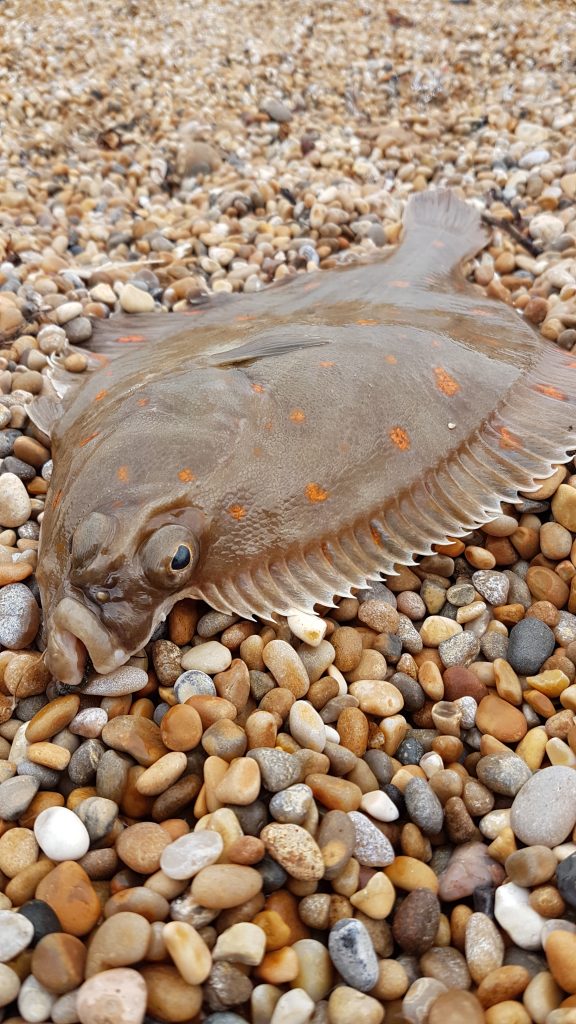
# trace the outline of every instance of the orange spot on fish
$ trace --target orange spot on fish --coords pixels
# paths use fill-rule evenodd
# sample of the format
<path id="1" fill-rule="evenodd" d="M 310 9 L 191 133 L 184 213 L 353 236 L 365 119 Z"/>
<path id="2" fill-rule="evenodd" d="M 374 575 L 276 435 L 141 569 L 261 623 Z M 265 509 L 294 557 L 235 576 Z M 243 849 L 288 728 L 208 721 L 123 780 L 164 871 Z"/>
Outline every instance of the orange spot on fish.
<path id="1" fill-rule="evenodd" d="M 242 505 L 235 504 L 228 509 L 229 514 L 236 520 L 239 521 L 243 519 L 246 515 L 246 510 Z"/>
<path id="2" fill-rule="evenodd" d="M 332 554 L 329 549 L 327 544 L 324 541 L 321 545 L 321 550 L 323 555 L 327 562 L 331 565 L 333 564 L 333 558 Z"/>
<path id="3" fill-rule="evenodd" d="M 290 420 L 295 423 L 300 423 L 305 422 L 306 416 L 303 410 L 299 408 L 296 408 L 290 411 Z"/>
<path id="4" fill-rule="evenodd" d="M 140 334 L 135 334 L 133 335 L 126 335 L 118 336 L 115 340 L 119 343 L 139 343 L 145 340 L 144 336 Z"/>
<path id="5" fill-rule="evenodd" d="M 434 369 L 434 373 L 436 380 L 436 385 L 441 392 L 450 397 L 454 396 L 459 391 L 460 386 L 456 380 L 442 367 L 437 367 Z"/>
<path id="6" fill-rule="evenodd" d="M 503 426 L 497 429 L 500 436 L 499 446 L 503 449 L 517 449 L 521 447 L 521 443 L 518 437 L 517 437 L 506 427 Z"/>
<path id="7" fill-rule="evenodd" d="M 369 326 L 378 325 L 379 321 L 372 319 L 360 319 L 356 321 L 357 325 L 364 326 Z"/>
<path id="8" fill-rule="evenodd" d="M 95 396 L 95 401 L 101 401 L 108 393 L 109 392 L 105 389 L 101 389 Z"/>
<path id="9" fill-rule="evenodd" d="M 433 248 L 439 249 L 443 249 L 445 248 L 445 244 L 442 240 L 438 239 L 436 239 L 431 243 Z"/>
<path id="10" fill-rule="evenodd" d="M 236 316 L 236 320 L 240 322 L 241 321 L 251 321 L 256 319 L 258 318 L 254 315 L 250 314 L 241 314 Z"/>
<path id="11" fill-rule="evenodd" d="M 113 502 L 111 506 L 112 508 L 116 508 L 118 509 L 124 507 L 124 501 L 120 499 L 118 499 Z"/>
<path id="12" fill-rule="evenodd" d="M 400 450 L 405 451 L 410 448 L 410 440 L 405 430 L 401 426 L 396 426 L 390 430 L 390 437 L 393 442 Z"/>
<path id="13" fill-rule="evenodd" d="M 150 404 L 150 399 L 146 397 L 142 397 L 137 400 L 137 405 L 141 407 L 144 407 Z"/>
<path id="14" fill-rule="evenodd" d="M 405 288 L 410 288 L 411 282 L 407 280 L 393 280 L 389 282 L 391 287 L 404 289 Z"/>
<path id="15" fill-rule="evenodd" d="M 273 423 L 270 419 L 263 424 L 263 428 L 268 431 L 272 431 L 273 427 Z"/>
<path id="16" fill-rule="evenodd" d="M 127 466 L 123 465 L 118 468 L 116 475 L 119 481 L 122 482 L 127 482 L 129 478 L 129 471 Z"/>
<path id="17" fill-rule="evenodd" d="M 95 432 L 83 439 L 79 442 L 79 447 L 83 447 L 98 436 L 99 436 L 99 432 Z"/>
<path id="18" fill-rule="evenodd" d="M 430 346 L 436 349 L 440 349 L 442 346 L 441 342 L 435 339 L 433 339 Z"/>
<path id="19" fill-rule="evenodd" d="M 263 393 L 265 392 L 265 388 L 262 384 L 258 383 L 254 383 L 250 385 L 252 389 L 255 393 Z"/>
<path id="20" fill-rule="evenodd" d="M 380 535 L 374 526 L 370 526 L 370 531 L 372 539 L 376 546 L 381 547 L 383 546 L 382 541 Z"/>
<path id="21" fill-rule="evenodd" d="M 338 447 L 339 451 L 343 454 L 347 454 L 350 450 L 350 445 L 348 442 L 342 441 L 338 443 Z"/>
<path id="22" fill-rule="evenodd" d="M 186 467 L 178 472 L 178 478 L 183 482 L 191 482 L 195 480 L 195 476 L 190 469 L 191 468 Z"/>
<path id="23" fill-rule="evenodd" d="M 388 363 L 393 365 L 397 363 L 397 357 L 392 354 L 389 354 L 385 356 L 385 361 Z"/>
<path id="24" fill-rule="evenodd" d="M 334 366 L 336 364 L 332 361 L 326 360 L 322 361 L 320 361 L 319 365 L 323 368 L 329 368 Z"/>
<path id="25" fill-rule="evenodd" d="M 542 394 L 546 395 L 548 397 L 561 401 L 567 401 L 567 395 L 554 386 L 536 385 L 535 390 Z"/>
<path id="26" fill-rule="evenodd" d="M 52 510 L 56 510 L 60 504 L 62 500 L 64 491 L 60 488 L 56 493 L 53 499 L 51 504 Z"/>
<path id="27" fill-rule="evenodd" d="M 263 449 L 261 447 L 257 446 L 253 448 L 253 455 L 257 458 L 258 458 L 262 457 L 263 453 Z"/>
<path id="28" fill-rule="evenodd" d="M 103 354 L 99 353 L 92 352 L 90 354 L 92 358 L 100 362 L 102 366 L 109 366 L 109 358 Z"/>
<path id="29" fill-rule="evenodd" d="M 328 492 L 315 482 L 309 482 L 305 489 L 305 494 L 308 500 L 313 503 L 317 503 L 325 501 L 329 496 Z"/>
<path id="30" fill-rule="evenodd" d="M 316 289 L 320 283 L 319 281 L 313 281 L 307 283 L 303 285 L 302 290 L 306 292 L 309 292 Z"/>
<path id="31" fill-rule="evenodd" d="M 475 316 L 482 317 L 488 317 L 492 314 L 487 310 L 481 307 L 475 307 L 470 310 L 470 314 Z"/>

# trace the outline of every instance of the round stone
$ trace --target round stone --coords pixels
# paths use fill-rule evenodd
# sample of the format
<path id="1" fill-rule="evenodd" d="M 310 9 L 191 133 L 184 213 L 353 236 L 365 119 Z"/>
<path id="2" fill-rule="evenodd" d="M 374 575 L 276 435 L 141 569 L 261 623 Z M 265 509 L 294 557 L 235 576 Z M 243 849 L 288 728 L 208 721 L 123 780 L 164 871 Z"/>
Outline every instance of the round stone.
<path id="1" fill-rule="evenodd" d="M 395 855 L 392 845 L 388 839 L 367 816 L 357 811 L 351 811 L 348 816 L 353 823 L 355 831 L 355 839 L 354 856 L 361 865 L 369 867 L 384 867 L 392 863 Z"/>
<path id="2" fill-rule="evenodd" d="M 493 792 L 507 796 L 515 796 L 532 776 L 532 772 L 524 760 L 511 752 L 507 753 L 488 754 L 479 760 L 476 766 L 477 778 Z"/>
<path id="3" fill-rule="evenodd" d="M 412 956 L 419 956 L 433 946 L 440 919 L 440 904 L 436 894 L 427 889 L 415 889 L 407 895 L 398 907 L 395 913 L 392 928 L 393 935 L 395 940 L 404 952 Z"/>
<path id="4" fill-rule="evenodd" d="M 77 815 L 72 811 L 63 807 L 49 807 L 38 815 L 34 824 L 34 833 L 41 850 L 52 860 L 57 861 L 78 860 L 88 851 L 90 844 L 90 836 L 85 826 Z"/>
<path id="5" fill-rule="evenodd" d="M 328 941 L 329 952 L 334 966 L 347 985 L 362 992 L 368 992 L 375 986 L 379 974 L 378 961 L 370 935 L 365 926 L 359 919 L 345 918 L 340 920 L 331 928 Z"/>
<path id="6" fill-rule="evenodd" d="M 14 473 L 6 472 L 0 476 L 0 526 L 3 528 L 18 527 L 22 525 L 29 519 L 31 512 L 31 504 L 30 497 L 22 481 Z"/>
<path id="7" fill-rule="evenodd" d="M 418 826 L 425 835 L 434 835 L 439 833 L 443 827 L 444 812 L 441 802 L 425 780 L 418 778 L 413 778 L 408 783 L 404 791 L 404 796 L 407 812 L 412 822 Z"/>
<path id="8" fill-rule="evenodd" d="M 552 766 L 540 770 L 527 781 L 517 794 L 512 805 L 510 824 L 517 838 L 527 846 L 540 845 L 552 848 L 563 842 L 572 831 L 576 823 L 576 773 L 573 768 L 561 766 Z"/>
<path id="9" fill-rule="evenodd" d="M 507 655 L 507 659 L 517 673 L 524 675 L 532 675 L 539 672 L 544 662 L 553 654 L 555 647 L 555 640 L 553 630 L 539 619 L 534 617 L 528 617 L 515 624 L 510 631 Z"/>
<path id="10" fill-rule="evenodd" d="M 142 1024 L 146 1012 L 147 996 L 147 985 L 141 974 L 131 968 L 117 968 L 102 972 L 85 981 L 78 991 L 76 1004 L 78 1016 L 81 1024 L 109 1024 L 113 1021 L 117 1024 Z"/>
<path id="11" fill-rule="evenodd" d="M 4 963 L 0 963 L 0 1009 L 6 1006 L 12 1002 L 17 998 L 20 987 L 20 979 L 17 973 Z"/>

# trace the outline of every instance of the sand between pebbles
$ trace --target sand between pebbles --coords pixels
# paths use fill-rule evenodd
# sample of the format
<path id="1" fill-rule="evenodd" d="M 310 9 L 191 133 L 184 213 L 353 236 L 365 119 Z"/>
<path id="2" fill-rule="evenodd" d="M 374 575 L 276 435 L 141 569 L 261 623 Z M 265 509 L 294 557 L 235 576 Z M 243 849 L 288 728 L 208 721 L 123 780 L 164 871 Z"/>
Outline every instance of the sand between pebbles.
<path id="1" fill-rule="evenodd" d="M 8 3 L 0 8 L 2 138 L 0 157 L 0 999 L 6 1022 L 70 1024 L 166 1022 L 365 1024 L 572 1024 L 576 1019 L 576 477 L 572 463 L 488 526 L 332 609 L 319 620 L 297 615 L 274 630 L 183 601 L 171 613 L 165 631 L 128 665 L 69 694 L 47 675 L 37 642 L 40 618 L 34 574 L 43 506 L 51 471 L 50 452 L 31 427 L 26 413 L 51 352 L 63 352 L 69 369 L 82 374 L 86 358 L 66 347 L 90 340 L 94 316 L 190 308 L 206 293 L 253 291 L 295 273 L 310 273 L 396 244 L 406 197 L 431 185 L 451 186 L 486 211 L 493 224 L 491 243 L 467 269 L 470 278 L 519 310 L 551 341 L 570 351 L 576 346 L 576 162 L 571 5 L 426 2 L 396 9 L 359 3 L 275 3 L 119 4 Z"/>

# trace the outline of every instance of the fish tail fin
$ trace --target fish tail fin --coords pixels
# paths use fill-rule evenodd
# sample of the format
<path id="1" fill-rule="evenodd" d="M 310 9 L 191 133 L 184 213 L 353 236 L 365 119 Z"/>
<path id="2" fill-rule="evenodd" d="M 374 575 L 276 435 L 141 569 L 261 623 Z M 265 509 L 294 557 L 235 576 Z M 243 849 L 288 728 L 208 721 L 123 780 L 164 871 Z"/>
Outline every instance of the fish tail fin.
<path id="1" fill-rule="evenodd" d="M 387 266 L 400 276 L 403 272 L 415 283 L 432 275 L 433 280 L 450 273 L 461 264 L 463 260 L 474 255 L 487 244 L 489 233 L 482 223 L 477 209 L 459 198 L 454 191 L 445 189 L 417 193 L 410 198 L 406 207 L 403 220 L 404 231 L 402 241 L 397 251 L 391 258 Z"/>

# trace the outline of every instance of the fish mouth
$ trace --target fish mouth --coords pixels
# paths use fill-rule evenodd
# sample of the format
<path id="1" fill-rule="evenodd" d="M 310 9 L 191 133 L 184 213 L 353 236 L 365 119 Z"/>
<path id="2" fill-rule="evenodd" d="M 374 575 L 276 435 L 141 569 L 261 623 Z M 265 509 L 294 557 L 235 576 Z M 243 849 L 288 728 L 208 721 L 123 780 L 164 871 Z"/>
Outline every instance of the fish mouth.
<path id="1" fill-rule="evenodd" d="M 97 673 L 105 675 L 117 668 L 128 660 L 129 654 L 119 647 L 99 620 L 89 609 L 73 598 L 65 597 L 56 606 L 49 629 L 48 641 L 45 653 L 45 662 L 50 672 L 60 681 L 69 685 L 79 685 L 82 681 L 89 656 Z"/>

